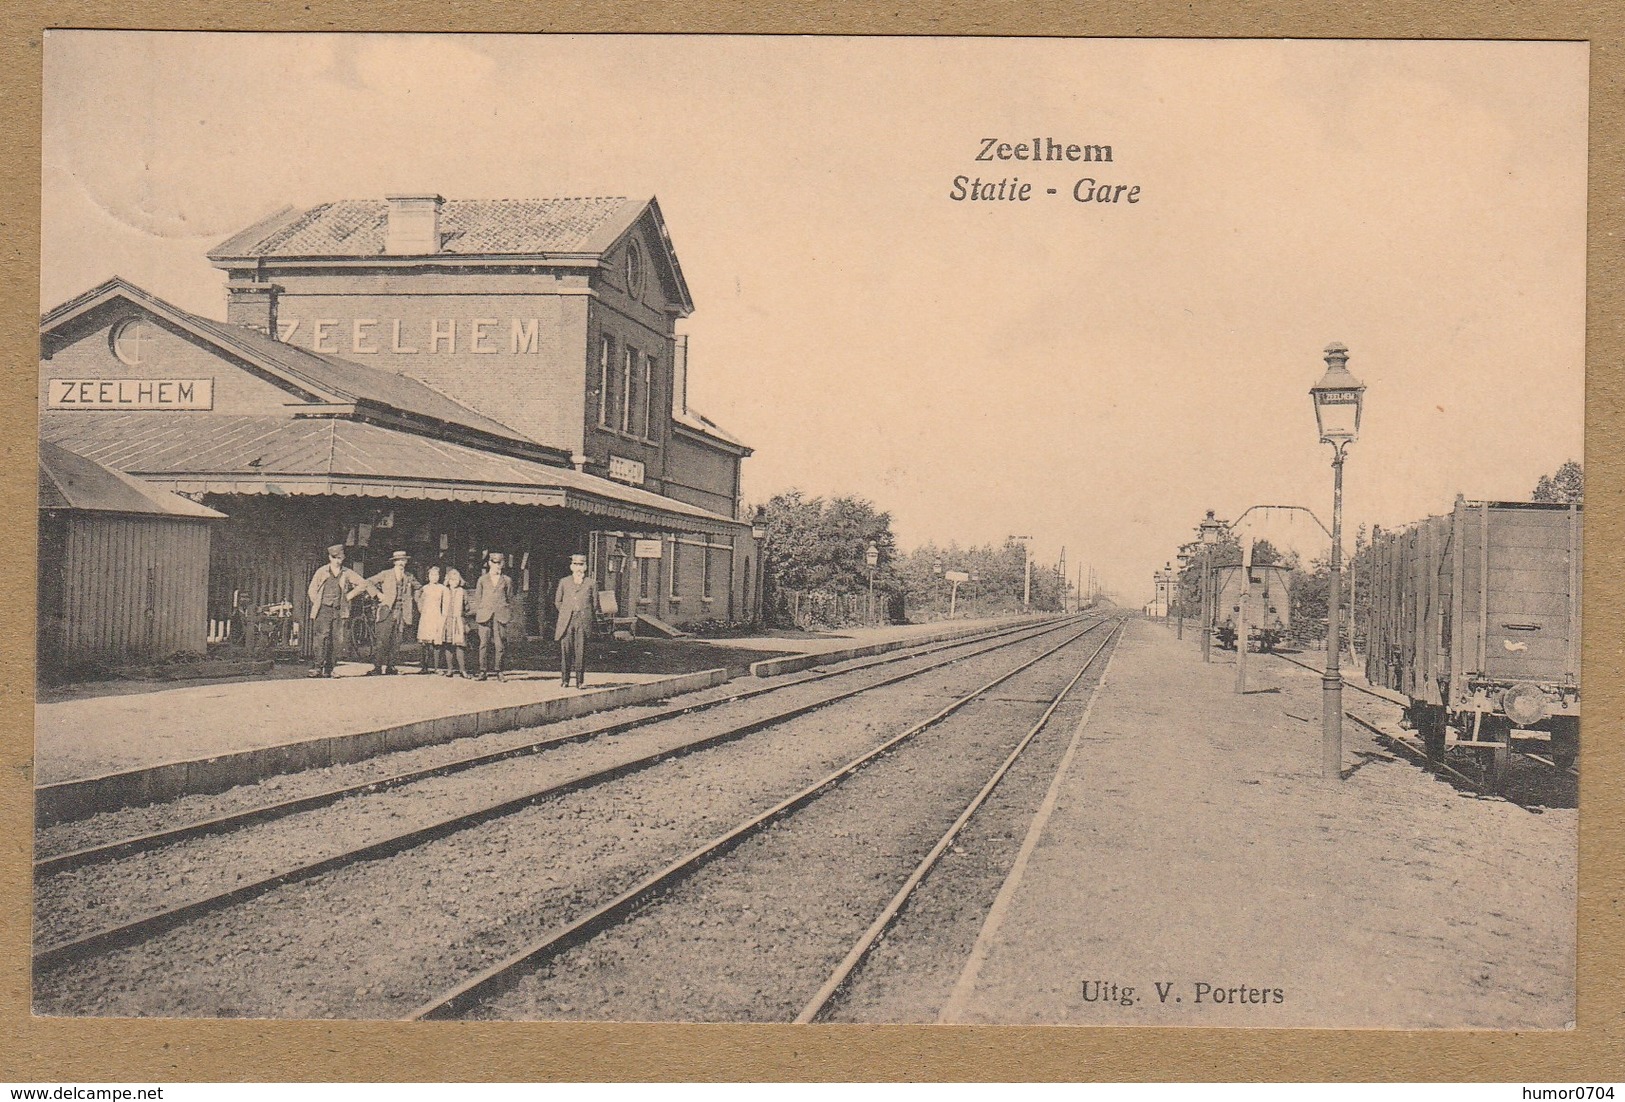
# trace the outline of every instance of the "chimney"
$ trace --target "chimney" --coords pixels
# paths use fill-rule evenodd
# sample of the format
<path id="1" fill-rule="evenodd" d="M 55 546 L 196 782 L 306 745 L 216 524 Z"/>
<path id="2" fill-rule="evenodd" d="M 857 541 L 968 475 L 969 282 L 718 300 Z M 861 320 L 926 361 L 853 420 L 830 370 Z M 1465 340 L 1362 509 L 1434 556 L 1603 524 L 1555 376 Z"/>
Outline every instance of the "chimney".
<path id="1" fill-rule="evenodd" d="M 687 385 L 688 335 L 674 336 L 673 381 L 672 406 L 674 415 L 681 415 L 687 413 Z"/>
<path id="2" fill-rule="evenodd" d="M 441 240 L 440 223 L 441 208 L 445 201 L 441 196 L 433 194 L 404 194 L 387 196 L 386 238 L 384 252 L 391 255 L 423 255 L 439 253 Z"/>
<path id="3" fill-rule="evenodd" d="M 229 280 L 227 284 L 227 323 L 253 329 L 277 339 L 277 296 L 285 289 L 279 285 L 245 280 Z"/>

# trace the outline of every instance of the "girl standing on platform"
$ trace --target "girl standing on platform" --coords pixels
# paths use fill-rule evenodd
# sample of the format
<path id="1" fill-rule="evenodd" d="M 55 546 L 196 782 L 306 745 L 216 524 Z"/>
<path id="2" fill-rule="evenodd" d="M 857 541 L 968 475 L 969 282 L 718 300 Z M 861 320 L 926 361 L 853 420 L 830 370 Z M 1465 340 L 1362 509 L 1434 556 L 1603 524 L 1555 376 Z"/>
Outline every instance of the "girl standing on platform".
<path id="1" fill-rule="evenodd" d="M 422 588 L 419 601 L 418 630 L 417 634 L 422 650 L 420 672 L 426 674 L 434 672 L 446 629 L 446 607 L 449 591 L 440 581 L 440 567 L 433 566 L 429 568 L 427 584 Z"/>
<path id="2" fill-rule="evenodd" d="M 470 678 L 466 668 L 466 627 L 465 622 L 466 592 L 461 574 L 457 569 L 451 568 L 446 573 L 447 594 L 445 605 L 445 627 L 441 649 L 445 659 L 445 675 L 452 676 L 452 655 L 455 654 L 457 671 L 464 680 Z"/>

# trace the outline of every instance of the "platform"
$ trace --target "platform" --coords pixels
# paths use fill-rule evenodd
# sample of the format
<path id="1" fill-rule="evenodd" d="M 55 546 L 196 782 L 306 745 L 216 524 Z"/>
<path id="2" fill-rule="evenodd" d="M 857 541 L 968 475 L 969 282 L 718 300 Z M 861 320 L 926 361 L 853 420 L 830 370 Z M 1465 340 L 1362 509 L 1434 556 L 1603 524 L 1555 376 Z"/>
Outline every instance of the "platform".
<path id="1" fill-rule="evenodd" d="M 1234 653 L 1214 651 L 1214 664 L 1203 665 L 1196 640 L 1160 623 L 1132 621 L 990 914 L 944 1015 L 947 1021 L 1092 1025 L 1557 1029 L 1573 1021 L 1576 813 L 1571 809 L 1537 816 L 1506 801 L 1478 799 L 1387 753 L 1353 723 L 1344 724 L 1344 780 L 1321 779 L 1320 675 L 1270 656 L 1249 655 L 1249 693 L 1236 695 Z"/>
<path id="2" fill-rule="evenodd" d="M 419 673 L 409 664 L 396 676 L 366 676 L 368 663 L 341 662 L 333 679 L 287 676 L 185 684 L 99 683 L 53 693 L 54 699 L 36 704 L 34 773 L 37 821 L 45 822 L 197 792 L 216 792 L 272 774 L 328 765 L 487 732 L 535 725 L 666 698 L 719 684 L 744 671 L 739 655 L 815 655 L 828 660 L 986 629 L 1008 619 L 948 622 L 682 642 L 686 667 L 677 672 L 589 669 L 584 690 L 562 687 L 555 671 L 511 670 L 504 681 L 472 681 Z M 603 650 L 600 654 L 619 654 L 623 665 L 641 666 L 642 646 L 659 649 L 666 641 L 646 640 L 636 652 Z"/>

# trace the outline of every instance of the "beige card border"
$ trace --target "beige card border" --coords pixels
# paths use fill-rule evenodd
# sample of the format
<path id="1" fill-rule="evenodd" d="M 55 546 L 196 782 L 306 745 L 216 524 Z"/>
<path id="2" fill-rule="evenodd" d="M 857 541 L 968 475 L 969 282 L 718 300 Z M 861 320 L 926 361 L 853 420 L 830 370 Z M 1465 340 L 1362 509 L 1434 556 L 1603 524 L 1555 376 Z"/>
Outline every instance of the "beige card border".
<path id="1" fill-rule="evenodd" d="M 1391 0 L 1383 4 L 1281 0 L 1263 11 L 1228 5 L 1199 10 L 1183 0 L 1082 5 L 1062 0 L 954 0 L 886 6 L 866 17 L 837 2 L 732 5 L 689 0 L 658 10 L 647 2 L 582 5 L 559 0 L 524 5 L 492 0 L 317 0 L 249 6 L 214 0 L 159 0 L 157 4 L 27 1 L 9 4 L 0 46 L 0 112 L 8 155 L 0 159 L 0 334 L 4 469 L 0 497 L 6 518 L 0 603 L 10 627 L 0 659 L 0 1082 L 694 1080 L 1183 1080 L 1606 1081 L 1625 1066 L 1625 856 L 1625 740 L 1619 674 L 1625 649 L 1619 633 L 1622 451 L 1613 437 L 1625 398 L 1621 318 L 1625 192 L 1620 139 L 1625 112 L 1625 4 L 1545 2 L 1538 12 L 1502 4 Z M 41 33 L 46 26 L 173 29 L 817 33 L 1201 37 L 1562 39 L 1591 41 L 1586 468 L 1590 488 L 1585 585 L 1586 762 L 1581 786 L 1578 1029 L 1555 1033 L 1020 1027 L 845 1027 L 101 1020 L 37 1019 L 29 1016 L 29 900 L 31 851 L 32 631 L 35 555 L 35 379 L 39 280 Z M 245 87 L 242 102 L 250 116 L 265 106 Z"/>

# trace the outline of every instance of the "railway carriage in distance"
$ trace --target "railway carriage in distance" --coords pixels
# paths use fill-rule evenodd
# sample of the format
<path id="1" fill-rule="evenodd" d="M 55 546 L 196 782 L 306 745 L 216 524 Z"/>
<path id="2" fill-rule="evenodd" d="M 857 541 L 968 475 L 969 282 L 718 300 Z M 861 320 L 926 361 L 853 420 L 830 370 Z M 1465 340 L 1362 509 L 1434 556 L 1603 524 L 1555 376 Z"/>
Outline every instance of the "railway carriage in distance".
<path id="1" fill-rule="evenodd" d="M 1582 543 L 1582 507 L 1578 504 L 1467 501 L 1459 496 L 1450 515 L 1431 517 L 1378 538 L 1373 546 L 1367 680 L 1407 696 L 1406 718 L 1422 737 L 1430 759 L 1439 760 L 1450 746 L 1470 747 L 1483 758 L 1487 787 L 1498 787 L 1517 741 L 1547 741 L 1553 761 L 1562 769 L 1574 764 L 1579 746 Z"/>
<path id="2" fill-rule="evenodd" d="M 1282 566 L 1255 566 L 1250 567 L 1250 596 L 1247 613 L 1249 643 L 1256 641 L 1260 650 L 1269 651 L 1289 634 L 1291 623 L 1290 570 Z M 1217 595 L 1214 614 L 1214 637 L 1224 649 L 1232 648 L 1236 644 L 1241 592 L 1241 568 L 1240 564 L 1214 567 L 1213 590 Z"/>

